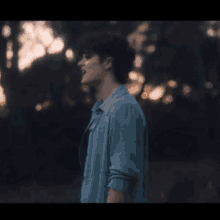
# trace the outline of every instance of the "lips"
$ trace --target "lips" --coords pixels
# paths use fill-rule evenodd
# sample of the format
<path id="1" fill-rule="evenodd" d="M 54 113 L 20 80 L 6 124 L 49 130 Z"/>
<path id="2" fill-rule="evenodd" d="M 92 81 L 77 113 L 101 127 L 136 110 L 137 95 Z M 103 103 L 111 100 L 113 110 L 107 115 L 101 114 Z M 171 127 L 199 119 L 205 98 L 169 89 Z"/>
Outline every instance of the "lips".
<path id="1" fill-rule="evenodd" d="M 86 71 L 82 69 L 81 70 L 82 74 L 85 75 Z"/>

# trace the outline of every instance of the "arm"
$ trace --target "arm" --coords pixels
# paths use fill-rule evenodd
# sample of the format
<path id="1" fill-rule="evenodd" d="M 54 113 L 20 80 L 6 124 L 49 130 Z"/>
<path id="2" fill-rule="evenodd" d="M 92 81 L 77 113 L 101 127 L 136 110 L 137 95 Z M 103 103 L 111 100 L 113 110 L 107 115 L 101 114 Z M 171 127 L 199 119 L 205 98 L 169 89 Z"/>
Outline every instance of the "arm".
<path id="1" fill-rule="evenodd" d="M 124 201 L 124 196 L 122 192 L 118 190 L 113 190 L 115 189 L 110 188 L 108 192 L 108 195 L 106 203 L 123 203 Z"/>
<path id="2" fill-rule="evenodd" d="M 117 112 L 117 114 L 110 117 L 110 129 L 109 133 L 110 155 L 110 161 L 108 181 L 108 188 L 110 188 L 107 195 L 107 201 L 122 202 L 130 202 L 133 200 L 131 192 L 134 186 L 138 180 L 138 175 L 141 171 L 143 165 L 140 159 L 143 155 L 143 150 L 140 145 L 139 140 L 142 131 L 139 129 L 143 123 L 142 119 L 140 119 L 137 111 L 131 106 L 122 106 Z"/>

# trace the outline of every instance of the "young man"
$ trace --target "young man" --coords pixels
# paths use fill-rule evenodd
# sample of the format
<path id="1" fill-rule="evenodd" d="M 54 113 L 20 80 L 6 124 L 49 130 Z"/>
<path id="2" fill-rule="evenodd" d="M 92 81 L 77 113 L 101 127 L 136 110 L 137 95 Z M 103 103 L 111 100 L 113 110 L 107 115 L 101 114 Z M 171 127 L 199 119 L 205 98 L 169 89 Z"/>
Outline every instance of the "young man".
<path id="1" fill-rule="evenodd" d="M 135 54 L 129 46 L 127 40 L 121 36 L 110 33 L 97 33 L 88 34 L 83 38 L 81 38 L 80 48 L 84 50 L 79 53 L 84 54 L 78 64 L 82 71 L 82 78 L 81 83 L 94 86 L 98 89 L 96 95 L 97 101 L 93 107 L 91 120 L 87 128 L 89 132 L 88 145 L 84 165 L 84 169 L 80 201 L 83 203 L 116 203 L 143 202 L 144 182 L 144 155 L 146 126 L 146 121 L 140 106 L 133 96 L 128 93 L 125 85 L 128 79 L 128 73 L 132 70 L 135 56 Z"/>

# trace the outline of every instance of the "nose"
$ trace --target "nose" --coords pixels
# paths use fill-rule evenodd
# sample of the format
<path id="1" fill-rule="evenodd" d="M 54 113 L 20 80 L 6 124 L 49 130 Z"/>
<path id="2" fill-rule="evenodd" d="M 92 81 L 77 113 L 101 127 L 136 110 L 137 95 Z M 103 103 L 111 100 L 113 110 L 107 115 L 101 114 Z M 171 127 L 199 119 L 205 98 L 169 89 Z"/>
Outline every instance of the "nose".
<path id="1" fill-rule="evenodd" d="M 83 58 L 78 62 L 78 66 L 83 66 L 85 64 L 86 60 L 87 59 Z"/>

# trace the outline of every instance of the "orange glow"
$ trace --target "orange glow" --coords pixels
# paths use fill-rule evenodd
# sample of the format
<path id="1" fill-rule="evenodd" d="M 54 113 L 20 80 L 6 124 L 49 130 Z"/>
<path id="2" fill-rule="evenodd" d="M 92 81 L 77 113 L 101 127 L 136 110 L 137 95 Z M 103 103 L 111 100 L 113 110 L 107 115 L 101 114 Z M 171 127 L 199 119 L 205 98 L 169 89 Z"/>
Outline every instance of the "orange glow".
<path id="1" fill-rule="evenodd" d="M 90 96 L 86 96 L 88 97 L 85 97 L 85 102 L 87 103 L 91 103 L 92 101 L 91 97 Z"/>
<path id="2" fill-rule="evenodd" d="M 11 29 L 9 25 L 4 25 L 2 29 L 2 35 L 6 38 L 10 36 L 11 34 Z"/>
<path id="3" fill-rule="evenodd" d="M 7 44 L 7 50 L 12 51 L 13 51 L 13 42 L 12 41 L 8 41 Z"/>
<path id="4" fill-rule="evenodd" d="M 219 94 L 219 91 L 217 89 L 213 89 L 211 92 L 212 96 L 215 96 Z"/>
<path id="5" fill-rule="evenodd" d="M 148 94 L 153 90 L 153 86 L 149 84 L 146 84 L 144 87 L 144 92 L 148 93 Z"/>
<path id="6" fill-rule="evenodd" d="M 72 106 L 76 105 L 74 104 L 76 103 L 67 96 L 65 98 L 67 103 Z"/>
<path id="7" fill-rule="evenodd" d="M 154 100 L 158 100 L 159 99 L 164 95 L 165 91 L 165 87 L 163 86 L 156 86 L 158 87 L 154 88 L 152 92 L 150 92 L 149 97 L 149 99 Z"/>
<path id="8" fill-rule="evenodd" d="M 173 102 L 173 100 L 174 100 L 172 95 L 168 94 L 164 96 L 162 100 L 163 103 L 165 104 L 169 104 Z"/>
<path id="9" fill-rule="evenodd" d="M 215 37 L 216 34 L 213 28 L 208 28 L 207 31 L 207 35 L 210 37 Z"/>
<path id="10" fill-rule="evenodd" d="M 145 49 L 147 53 L 151 53 L 155 52 L 155 46 L 154 45 L 150 45 L 145 48 Z"/>
<path id="11" fill-rule="evenodd" d="M 205 82 L 204 87 L 205 85 L 205 88 L 209 89 L 213 88 L 213 83 L 209 82 Z"/>
<path id="12" fill-rule="evenodd" d="M 138 26 L 137 31 L 140 32 L 144 32 L 148 30 L 149 29 L 149 25 L 148 22 L 144 22 Z"/>
<path id="13" fill-rule="evenodd" d="M 147 100 L 148 96 L 146 92 L 143 92 L 141 96 L 141 98 L 145 100 L 146 98 Z"/>
<path id="14" fill-rule="evenodd" d="M 42 108 L 41 104 L 37 104 L 35 107 L 36 112 L 37 111 L 41 111 L 42 109 Z"/>
<path id="15" fill-rule="evenodd" d="M 12 63 L 11 60 L 7 60 L 6 67 L 10 69 L 12 67 Z"/>
<path id="16" fill-rule="evenodd" d="M 6 51 L 6 59 L 12 59 L 13 55 L 13 51 L 8 51 L 10 50 Z"/>
<path id="17" fill-rule="evenodd" d="M 144 83 L 145 81 L 145 77 L 141 74 L 139 74 L 138 79 L 138 80 L 140 83 Z"/>
<path id="18" fill-rule="evenodd" d="M 42 108 L 46 109 L 50 106 L 52 105 L 52 101 L 51 100 L 48 100 L 44 101 L 45 102 L 41 105 L 42 107 Z"/>
<path id="19" fill-rule="evenodd" d="M 152 90 L 153 90 L 153 86 L 149 84 L 145 84 L 144 88 L 144 92 L 142 94 L 142 99 L 144 99 L 144 100 L 150 97 L 149 96 L 149 95 Z"/>
<path id="20" fill-rule="evenodd" d="M 169 80 L 167 83 L 167 87 L 168 86 L 172 88 L 176 88 L 177 86 L 177 82 L 173 80 Z"/>
<path id="21" fill-rule="evenodd" d="M 64 48 L 64 42 L 62 38 L 57 38 L 54 40 L 53 41 L 47 51 L 49 54 L 54 54 L 62 52 L 62 51 Z"/>
<path id="22" fill-rule="evenodd" d="M 191 87 L 187 85 L 183 85 L 182 91 L 184 95 L 189 95 L 190 94 L 192 90 Z"/>
<path id="23" fill-rule="evenodd" d="M 47 109 L 50 105 L 51 107 L 52 103 L 51 100 L 45 100 L 47 101 L 43 101 L 45 102 L 41 104 L 37 104 L 35 107 L 36 112 L 37 111 L 41 111 L 43 109 Z"/>
<path id="24" fill-rule="evenodd" d="M 136 57 L 134 63 L 135 67 L 140 68 L 142 65 L 143 61 L 143 57 L 140 55 L 136 55 Z"/>
<path id="25" fill-rule="evenodd" d="M 0 106 L 5 106 L 6 102 L 6 98 L 3 87 L 0 85 Z"/>
<path id="26" fill-rule="evenodd" d="M 141 90 L 141 84 L 139 83 L 133 83 L 129 85 L 128 86 L 127 88 L 129 93 L 134 96 L 139 94 Z"/>
<path id="27" fill-rule="evenodd" d="M 138 79 L 138 75 L 135 71 L 131 71 L 129 74 L 129 78 L 132 80 L 137 80 Z"/>
<path id="28" fill-rule="evenodd" d="M 82 88 L 83 91 L 85 92 L 89 92 L 89 87 L 87 85 L 83 85 Z"/>
<path id="29" fill-rule="evenodd" d="M 147 37 L 145 35 L 135 32 L 131 34 L 128 37 L 128 41 L 130 44 L 137 52 L 141 50 L 142 48 L 143 42 L 146 41 Z"/>
<path id="30" fill-rule="evenodd" d="M 67 49 L 65 55 L 68 61 L 73 61 L 75 56 L 75 55 L 72 49 L 68 48 L 70 49 Z"/>

